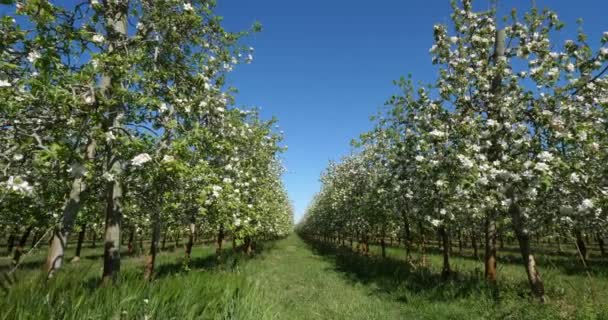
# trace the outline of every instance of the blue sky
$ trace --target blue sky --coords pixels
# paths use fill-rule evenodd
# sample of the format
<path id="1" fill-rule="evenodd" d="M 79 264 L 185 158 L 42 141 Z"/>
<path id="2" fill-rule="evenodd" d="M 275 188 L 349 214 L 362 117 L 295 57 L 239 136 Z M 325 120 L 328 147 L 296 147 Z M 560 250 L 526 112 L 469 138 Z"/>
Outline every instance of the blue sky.
<path id="1" fill-rule="evenodd" d="M 296 220 L 302 216 L 308 203 L 319 188 L 318 177 L 330 159 L 338 159 L 350 151 L 349 141 L 372 127 L 369 119 L 396 90 L 391 81 L 411 73 L 416 81 L 429 82 L 435 78 L 436 72 L 432 65 L 428 51 L 432 44 L 432 32 L 434 23 L 448 23 L 451 9 L 448 0 L 430 0 L 422 1 L 388 0 L 367 1 L 355 0 L 243 0 L 237 1 L 219 0 L 219 13 L 224 16 L 225 27 L 232 31 L 246 28 L 258 20 L 263 26 L 264 31 L 246 40 L 256 49 L 254 64 L 239 67 L 230 77 L 230 83 L 239 89 L 237 100 L 239 105 L 260 106 L 265 117 L 277 116 L 289 149 L 284 155 L 287 171 L 284 180 L 296 210 Z M 608 30 L 605 14 L 608 10 L 608 1 L 593 0 L 536 0 L 538 8 L 552 8 L 566 24 L 564 39 L 576 32 L 576 18 L 584 18 L 584 30 L 593 39 L 599 39 L 601 33 Z M 502 1 L 498 2 L 501 13 L 506 14 L 514 7 L 521 11 L 530 8 L 532 0 Z M 474 2 L 476 9 L 486 9 L 491 1 L 479 0 Z"/>

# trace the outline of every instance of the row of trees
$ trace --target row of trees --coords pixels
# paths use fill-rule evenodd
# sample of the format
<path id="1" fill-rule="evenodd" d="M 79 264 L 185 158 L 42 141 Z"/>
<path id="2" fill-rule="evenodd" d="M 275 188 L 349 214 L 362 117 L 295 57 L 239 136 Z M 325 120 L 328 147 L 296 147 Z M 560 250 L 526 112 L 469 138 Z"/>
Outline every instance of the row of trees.
<path id="1" fill-rule="evenodd" d="M 279 158 L 282 136 L 273 129 L 276 120 L 262 121 L 257 110 L 243 110 L 233 107 L 232 89 L 225 85 L 225 75 L 238 64 L 252 62 L 253 49 L 243 44 L 242 37 L 260 29 L 257 25 L 247 32 L 229 32 L 223 29 L 220 17 L 214 14 L 215 1 L 209 0 L 129 0 L 79 1 L 71 7 L 55 5 L 45 0 L 32 0 L 9 4 L 16 12 L 0 18 L 0 227 L 9 238 L 21 237 L 21 247 L 33 230 L 52 230 L 45 272 L 50 277 L 62 266 L 67 242 L 76 225 L 81 232 L 80 243 L 85 229 L 103 225 L 103 283 L 111 282 L 119 274 L 121 237 L 127 234 L 132 247 L 134 233 L 143 233 L 151 241 L 145 269 L 145 278 L 152 279 L 161 233 L 165 230 L 187 235 L 186 260 L 190 255 L 195 235 L 205 230 L 216 235 L 219 247 L 226 236 L 241 240 L 248 252 L 255 237 L 281 237 L 289 232 L 292 224 L 292 211 L 281 177 L 283 169 Z"/>
<path id="2" fill-rule="evenodd" d="M 428 86 L 416 86 L 409 78 L 396 82 L 403 94 L 394 96 L 388 103 L 389 108 L 376 118 L 374 130 L 361 136 L 356 153 L 330 165 L 321 177 L 322 187 L 308 210 L 300 229 L 303 233 L 325 239 L 356 239 L 365 245 L 377 238 L 384 249 L 386 237 L 397 236 L 405 239 L 408 255 L 413 242 L 417 240 L 423 251 L 429 230 L 436 230 L 443 245 L 443 276 L 450 275 L 450 236 L 457 234 L 470 236 L 476 251 L 478 241 L 485 239 L 485 277 L 493 283 L 497 278 L 497 231 L 509 232 L 517 239 L 531 288 L 535 296 L 544 301 L 544 285 L 532 250 L 530 238 L 535 235 L 559 241 L 564 234 L 573 234 L 583 262 L 588 262 L 584 234 L 591 234 L 597 239 L 603 254 L 607 227 L 606 203 L 608 190 L 606 186 L 608 83 L 605 73 L 608 68 L 608 32 L 601 36 L 599 49 L 594 49 L 580 28 L 575 39 L 557 43 L 550 39 L 564 26 L 554 11 L 533 9 L 524 15 L 514 12 L 500 24 L 497 20 L 495 11 L 475 12 L 469 0 L 454 2 L 450 25 L 435 25 L 434 30 L 435 43 L 430 51 L 439 73 L 436 82 Z"/>

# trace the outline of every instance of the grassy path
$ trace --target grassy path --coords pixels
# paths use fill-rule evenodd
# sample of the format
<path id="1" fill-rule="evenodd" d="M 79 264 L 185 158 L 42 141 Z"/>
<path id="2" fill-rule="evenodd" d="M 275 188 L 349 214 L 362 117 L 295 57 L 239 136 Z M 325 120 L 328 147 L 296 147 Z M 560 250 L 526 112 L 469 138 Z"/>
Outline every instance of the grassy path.
<path id="1" fill-rule="evenodd" d="M 276 248 L 263 259 L 251 261 L 246 267 L 261 283 L 261 287 L 273 310 L 277 319 L 403 319 L 407 310 L 403 307 L 403 303 L 386 299 L 373 293 L 377 288 L 355 283 L 347 279 L 344 274 L 334 270 L 335 266 L 329 258 L 313 253 L 312 249 L 294 234 L 288 238 L 278 243 Z"/>

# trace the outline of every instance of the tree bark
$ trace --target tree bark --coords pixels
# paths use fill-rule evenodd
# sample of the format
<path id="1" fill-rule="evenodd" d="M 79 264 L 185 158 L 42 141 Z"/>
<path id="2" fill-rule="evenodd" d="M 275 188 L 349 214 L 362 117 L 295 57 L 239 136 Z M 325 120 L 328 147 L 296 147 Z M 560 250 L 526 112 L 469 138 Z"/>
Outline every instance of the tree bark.
<path id="1" fill-rule="evenodd" d="M 86 229 L 86 224 L 83 224 L 79 233 L 78 232 L 77 248 L 76 246 L 75 256 L 72 260 L 72 262 L 76 262 L 80 260 L 82 245 L 84 241 Z"/>
<path id="2" fill-rule="evenodd" d="M 16 235 L 18 232 L 18 228 L 15 228 L 15 229 L 9 236 L 7 240 L 7 256 L 10 256 L 11 253 L 13 253 L 14 244 L 16 239 Z"/>
<path id="3" fill-rule="evenodd" d="M 61 224 L 55 227 L 48 252 L 45 268 L 47 274 L 47 278 L 51 278 L 56 270 L 62 266 L 69 234 L 73 227 L 77 215 L 82 205 L 82 197 L 87 187 L 85 179 L 85 165 L 95 157 L 97 143 L 95 139 L 91 138 L 86 146 L 85 159 L 84 163 L 80 163 L 74 166 L 75 168 L 73 171 L 75 175 L 68 198 L 63 206 L 62 212 L 62 220 Z"/>
<path id="4" fill-rule="evenodd" d="M 576 240 L 576 245 L 585 266 L 587 266 L 588 258 L 588 254 L 587 247 L 580 229 L 575 229 L 574 232 Z"/>
<path id="5" fill-rule="evenodd" d="M 194 221 L 193 221 L 189 224 L 189 228 L 188 241 L 185 247 L 185 257 L 186 265 L 188 265 L 191 259 L 192 248 L 194 244 L 195 240 L 196 228 Z"/>
<path id="6" fill-rule="evenodd" d="M 480 258 L 479 257 L 478 250 L 477 235 L 475 234 L 475 230 L 472 230 L 471 238 L 471 242 L 473 250 L 473 257 L 476 259 Z"/>
<path id="7" fill-rule="evenodd" d="M 107 160 L 106 167 L 115 177 L 115 179 L 107 183 L 106 212 L 105 227 L 104 250 L 104 266 L 102 276 L 102 282 L 105 284 L 115 281 L 120 271 L 120 244 L 122 216 L 122 209 L 123 187 L 120 180 L 123 172 L 122 164 L 112 143 L 108 143 L 106 148 Z M 116 46 L 116 42 L 127 38 L 127 31 L 128 1 L 110 1 L 110 3 L 106 0 L 104 3 L 105 10 L 104 15 L 106 30 L 108 41 L 108 53 L 113 53 Z M 124 113 L 122 105 L 115 103 L 111 107 L 111 116 L 108 120 L 106 130 L 121 127 L 121 118 Z M 102 76 L 101 83 L 101 91 L 106 97 L 111 97 L 111 93 L 112 87 L 119 84 L 117 81 L 107 74 Z"/>
<path id="8" fill-rule="evenodd" d="M 14 252 L 13 260 L 13 264 L 18 264 L 19 262 L 28 238 L 33 228 L 32 226 L 28 226 L 25 231 L 22 235 L 20 239 Z"/>
<path id="9" fill-rule="evenodd" d="M 449 277 L 452 272 L 449 259 L 450 259 L 450 243 L 449 234 L 446 229 L 444 225 L 440 225 L 439 232 L 441 237 L 442 243 L 443 261 L 442 276 L 444 279 Z"/>
<path id="10" fill-rule="evenodd" d="M 252 240 L 250 236 L 246 236 L 244 239 L 244 241 L 243 250 L 246 255 L 251 255 L 252 251 Z"/>
<path id="11" fill-rule="evenodd" d="M 496 282 L 497 278 L 497 261 L 496 238 L 496 226 L 495 222 L 492 217 L 486 217 L 485 228 L 485 276 L 488 281 L 492 282 Z"/>
<path id="12" fill-rule="evenodd" d="M 535 260 L 534 256 L 531 252 L 530 245 L 530 236 L 525 224 L 524 218 L 518 205 L 517 205 L 514 200 L 509 209 L 514 230 L 520 246 L 520 250 L 532 292 L 539 300 L 541 303 L 545 303 L 545 295 L 544 284 L 537 266 Z"/>
<path id="13" fill-rule="evenodd" d="M 599 248 L 602 256 L 606 256 L 605 243 L 604 239 L 601 233 L 598 232 L 596 235 Z"/>
<path id="14" fill-rule="evenodd" d="M 134 252 L 134 241 L 135 231 L 135 227 L 132 227 L 130 230 L 129 235 L 127 247 L 129 256 L 132 256 Z"/>
<path id="15" fill-rule="evenodd" d="M 159 253 L 158 247 L 161 230 L 160 212 L 156 212 L 154 215 L 151 236 L 150 250 L 146 259 L 146 263 L 144 273 L 144 279 L 150 282 L 153 278 L 156 258 L 158 251 Z"/>
<path id="16" fill-rule="evenodd" d="M 221 255 L 222 251 L 224 236 L 224 226 L 222 225 L 220 225 L 217 236 L 216 243 L 216 256 L 218 260 L 221 259 Z"/>

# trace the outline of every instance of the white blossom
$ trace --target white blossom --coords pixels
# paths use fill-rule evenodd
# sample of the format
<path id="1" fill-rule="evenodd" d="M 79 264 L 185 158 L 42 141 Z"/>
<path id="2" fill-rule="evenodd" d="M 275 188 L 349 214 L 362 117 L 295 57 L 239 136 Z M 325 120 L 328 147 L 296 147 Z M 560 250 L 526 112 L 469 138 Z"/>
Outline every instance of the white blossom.
<path id="1" fill-rule="evenodd" d="M 131 164 L 134 166 L 140 166 L 152 160 L 152 159 L 149 154 L 146 153 L 142 153 L 136 156 L 131 160 Z"/>

